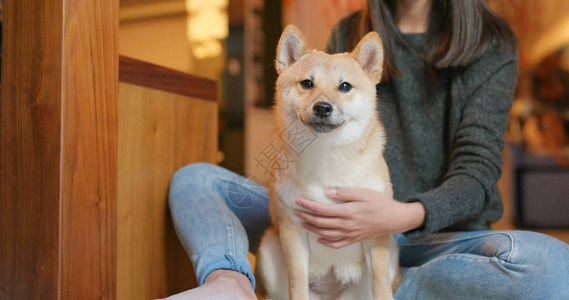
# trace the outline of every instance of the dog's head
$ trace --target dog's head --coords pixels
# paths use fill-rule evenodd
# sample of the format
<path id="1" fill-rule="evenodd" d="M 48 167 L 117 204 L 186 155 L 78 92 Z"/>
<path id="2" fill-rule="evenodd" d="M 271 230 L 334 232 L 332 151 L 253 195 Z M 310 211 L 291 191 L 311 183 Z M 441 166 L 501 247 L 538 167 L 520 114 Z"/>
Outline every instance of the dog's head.
<path id="1" fill-rule="evenodd" d="M 376 100 L 376 84 L 380 81 L 382 73 L 383 53 L 382 43 L 377 33 L 373 32 L 366 35 L 351 53 L 346 53 L 330 55 L 320 51 L 307 49 L 303 35 L 299 29 L 294 26 L 289 25 L 282 34 L 277 48 L 276 69 L 279 75 L 277 82 L 276 102 L 276 112 L 277 124 L 284 126 L 299 119 L 308 127 L 317 133 L 348 132 L 354 133 L 359 132 L 368 125 L 371 120 L 377 119 Z"/>

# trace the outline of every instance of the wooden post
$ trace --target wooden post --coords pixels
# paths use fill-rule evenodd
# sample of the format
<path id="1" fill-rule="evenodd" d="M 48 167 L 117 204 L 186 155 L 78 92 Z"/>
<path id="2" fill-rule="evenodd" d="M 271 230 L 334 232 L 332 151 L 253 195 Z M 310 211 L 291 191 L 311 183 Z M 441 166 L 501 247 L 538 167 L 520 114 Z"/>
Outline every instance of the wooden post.
<path id="1" fill-rule="evenodd" d="M 118 28 L 118 0 L 5 0 L 4 8 L 0 113 L 0 299 L 114 299 L 116 294 L 116 224 L 117 168 Z"/>

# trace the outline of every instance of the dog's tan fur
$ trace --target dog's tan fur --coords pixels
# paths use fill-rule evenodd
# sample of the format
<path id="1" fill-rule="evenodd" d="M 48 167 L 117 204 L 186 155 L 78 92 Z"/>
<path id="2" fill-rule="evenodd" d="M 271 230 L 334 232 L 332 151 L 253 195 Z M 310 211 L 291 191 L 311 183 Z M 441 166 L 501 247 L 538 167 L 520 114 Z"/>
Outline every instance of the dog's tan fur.
<path id="1" fill-rule="evenodd" d="M 328 248 L 316 242 L 318 236 L 302 227 L 300 219 L 293 214 L 295 198 L 304 198 L 326 203 L 339 203 L 323 194 L 327 187 L 369 188 L 393 196 L 387 165 L 383 157 L 385 142 L 385 131 L 377 115 L 375 85 L 380 81 L 382 73 L 383 51 L 381 41 L 376 33 L 366 35 L 353 52 L 331 55 L 321 52 L 307 49 L 302 33 L 295 26 L 288 26 L 281 37 L 277 51 L 276 67 L 278 74 L 275 112 L 276 124 L 274 143 L 280 152 L 293 159 L 285 170 L 277 168 L 280 157 L 275 157 L 272 174 L 274 179 L 269 188 L 269 206 L 273 224 L 263 238 L 258 257 L 259 284 L 270 299 L 392 299 L 399 272 L 396 244 L 392 236 L 356 243 L 340 249 Z M 281 134 L 295 121 L 301 129 L 313 132 L 314 141 L 299 154 L 294 151 L 294 145 L 284 142 Z M 323 101 L 331 103 L 334 111 L 325 122 L 315 123 L 314 105 Z M 328 289 L 330 293 L 318 294 L 312 286 L 318 286 L 324 279 L 330 277 L 337 282 L 336 289 Z M 348 82 L 354 87 L 348 92 L 341 92 L 338 87 L 342 82 Z M 314 84 L 314 88 L 303 88 L 299 82 L 309 78 Z"/>

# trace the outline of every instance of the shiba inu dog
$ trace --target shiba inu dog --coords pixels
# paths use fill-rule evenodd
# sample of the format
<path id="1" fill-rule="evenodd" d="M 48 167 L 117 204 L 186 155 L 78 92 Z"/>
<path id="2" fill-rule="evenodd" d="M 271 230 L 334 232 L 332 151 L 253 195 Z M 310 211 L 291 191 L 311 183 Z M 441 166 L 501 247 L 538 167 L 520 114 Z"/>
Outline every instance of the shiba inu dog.
<path id="1" fill-rule="evenodd" d="M 319 51 L 307 49 L 303 35 L 298 28 L 289 25 L 282 34 L 277 49 L 276 68 L 279 75 L 276 85 L 276 105 L 274 109 L 276 128 L 273 141 L 278 151 L 288 157 L 287 167 L 282 166 L 282 155 L 276 155 L 272 167 L 273 180 L 269 189 L 269 204 L 273 225 L 263 236 L 257 259 L 257 273 L 259 280 L 259 291 L 269 299 L 393 299 L 393 283 L 399 274 L 397 244 L 392 236 L 355 243 L 340 249 L 329 248 L 317 242 L 319 236 L 301 227 L 301 219 L 293 213 L 296 198 L 303 198 L 325 203 L 335 203 L 340 202 L 325 196 L 325 189 L 331 187 L 368 188 L 393 196 L 387 164 L 382 156 L 386 140 L 384 128 L 378 118 L 376 98 L 376 84 L 380 81 L 382 73 L 383 49 L 379 36 L 374 32 L 367 34 L 359 43 L 353 52 L 330 55 Z M 297 134 L 304 134 L 305 139 L 282 137 L 292 130 Z"/>

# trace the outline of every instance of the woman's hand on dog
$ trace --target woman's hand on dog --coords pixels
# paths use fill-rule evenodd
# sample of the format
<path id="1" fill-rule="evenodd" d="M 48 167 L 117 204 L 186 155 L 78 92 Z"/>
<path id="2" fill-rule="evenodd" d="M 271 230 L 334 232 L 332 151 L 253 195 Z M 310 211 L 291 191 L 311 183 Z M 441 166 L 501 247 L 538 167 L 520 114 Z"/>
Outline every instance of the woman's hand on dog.
<path id="1" fill-rule="evenodd" d="M 297 199 L 296 204 L 308 211 L 295 210 L 295 214 L 303 220 L 302 226 L 322 237 L 317 240 L 322 244 L 332 248 L 341 248 L 360 241 L 377 238 L 387 234 L 404 232 L 421 227 L 424 223 L 425 217 L 425 208 L 420 202 L 406 203 L 397 201 L 382 193 L 368 189 L 333 188 L 326 191 L 328 197 L 346 202 L 338 204 L 331 204 L 321 203 L 305 199 Z"/>

